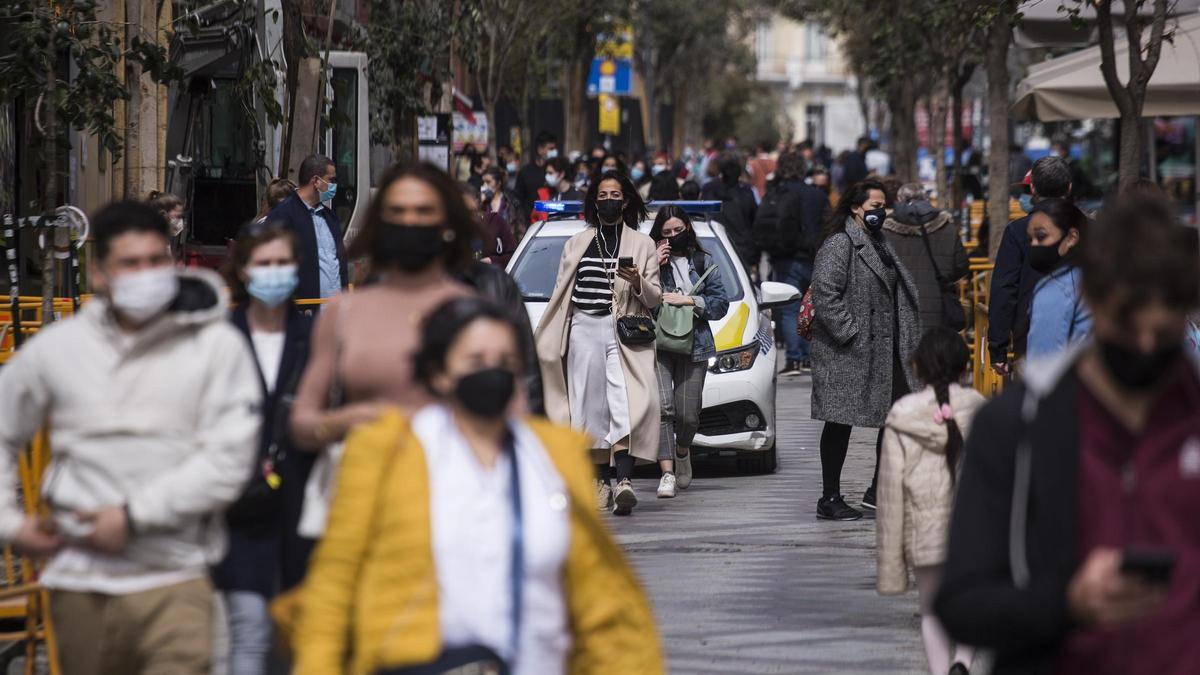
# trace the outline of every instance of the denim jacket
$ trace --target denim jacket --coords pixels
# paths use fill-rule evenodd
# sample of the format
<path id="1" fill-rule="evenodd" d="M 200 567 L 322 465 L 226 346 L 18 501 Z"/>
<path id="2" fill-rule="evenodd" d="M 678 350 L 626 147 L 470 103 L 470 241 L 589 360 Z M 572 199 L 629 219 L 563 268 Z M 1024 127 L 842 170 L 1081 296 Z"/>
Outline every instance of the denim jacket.
<path id="1" fill-rule="evenodd" d="M 1031 304 L 1030 325 L 1027 348 L 1027 357 L 1032 358 L 1051 355 L 1064 350 L 1068 346 L 1090 335 L 1092 328 L 1091 312 L 1082 296 L 1080 268 L 1073 266 L 1065 266 L 1055 270 L 1040 280 L 1035 288 Z"/>
<path id="2" fill-rule="evenodd" d="M 696 260 L 701 260 L 703 269 L 713 268 L 706 278 L 698 293 L 693 293 L 695 304 L 694 338 L 692 354 L 693 363 L 705 361 L 716 354 L 715 342 L 709 322 L 719 320 L 725 316 L 729 307 L 729 302 L 716 259 L 705 253 L 697 253 L 689 259 L 689 274 L 693 287 L 698 280 L 701 274 L 697 272 Z M 681 292 L 675 279 L 673 269 L 669 263 L 660 267 L 660 278 L 664 292 Z"/>

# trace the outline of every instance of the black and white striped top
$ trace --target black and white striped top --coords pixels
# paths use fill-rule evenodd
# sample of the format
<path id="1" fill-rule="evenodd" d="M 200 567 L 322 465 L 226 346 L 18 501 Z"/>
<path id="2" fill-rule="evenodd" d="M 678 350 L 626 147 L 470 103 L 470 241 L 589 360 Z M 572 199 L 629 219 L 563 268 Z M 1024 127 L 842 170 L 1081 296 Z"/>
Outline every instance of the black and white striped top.
<path id="1" fill-rule="evenodd" d="M 593 239 L 580 261 L 576 274 L 574 288 L 571 300 L 576 309 L 589 314 L 602 315 L 610 313 L 612 306 L 612 294 L 611 285 L 614 281 L 618 262 L 619 236 L 619 227 L 603 226 L 599 231 L 600 236 Z"/>

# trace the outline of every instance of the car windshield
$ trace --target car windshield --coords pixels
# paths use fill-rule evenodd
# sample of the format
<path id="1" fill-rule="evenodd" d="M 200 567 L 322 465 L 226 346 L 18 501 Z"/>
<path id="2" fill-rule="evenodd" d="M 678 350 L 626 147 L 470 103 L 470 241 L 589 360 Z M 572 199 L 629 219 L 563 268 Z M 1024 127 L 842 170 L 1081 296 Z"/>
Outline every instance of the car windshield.
<path id="1" fill-rule="evenodd" d="M 525 301 L 548 302 L 553 292 L 563 248 L 568 238 L 564 236 L 537 236 L 527 245 L 513 268 L 512 275 L 520 288 Z M 705 251 L 715 258 L 730 302 L 741 300 L 744 292 L 730 256 L 715 236 L 701 236 L 700 242 Z"/>

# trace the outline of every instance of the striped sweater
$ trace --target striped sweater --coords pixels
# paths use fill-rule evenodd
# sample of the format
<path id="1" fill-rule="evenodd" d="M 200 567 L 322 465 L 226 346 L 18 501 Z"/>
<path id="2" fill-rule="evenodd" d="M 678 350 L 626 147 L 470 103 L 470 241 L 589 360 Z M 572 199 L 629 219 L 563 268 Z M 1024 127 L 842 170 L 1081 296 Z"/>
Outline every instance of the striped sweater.
<path id="1" fill-rule="evenodd" d="M 611 312 L 612 302 L 612 288 L 617 268 L 620 232 L 617 226 L 604 226 L 596 230 L 596 234 L 580 261 L 576 274 L 574 287 L 571 300 L 574 307 L 578 310 L 590 314 L 603 315 Z"/>

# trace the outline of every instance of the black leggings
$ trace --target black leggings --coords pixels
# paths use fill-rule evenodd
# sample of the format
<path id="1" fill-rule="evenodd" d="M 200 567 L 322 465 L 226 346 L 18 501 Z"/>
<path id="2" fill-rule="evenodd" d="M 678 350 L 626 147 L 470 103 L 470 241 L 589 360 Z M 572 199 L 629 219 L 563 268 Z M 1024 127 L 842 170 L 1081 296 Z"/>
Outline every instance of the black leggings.
<path id="1" fill-rule="evenodd" d="M 847 455 L 852 426 L 828 421 L 824 425 L 820 441 L 820 456 L 822 465 L 823 497 L 829 497 L 840 495 L 840 476 Z M 891 401 L 893 402 L 910 393 L 904 371 L 896 354 L 893 360 L 892 387 Z M 884 430 L 880 428 L 876 439 L 875 456 L 875 466 L 870 490 L 876 489 Z"/>
<path id="2" fill-rule="evenodd" d="M 848 453 L 848 446 L 852 429 L 851 425 L 846 425 L 833 422 L 825 422 L 820 439 L 820 455 L 822 467 L 823 497 L 830 497 L 840 495 L 840 479 L 843 466 Z M 874 476 L 871 485 L 872 489 L 876 486 L 883 434 L 883 429 L 880 429 L 877 437 L 875 453 L 876 459 Z"/>
<path id="3" fill-rule="evenodd" d="M 619 451 L 614 454 L 614 460 L 616 471 L 616 480 L 619 482 L 626 479 L 631 479 L 634 471 L 635 459 L 630 455 L 628 451 Z M 611 484 L 612 476 L 612 467 L 609 463 L 597 464 L 597 474 L 605 484 Z"/>

